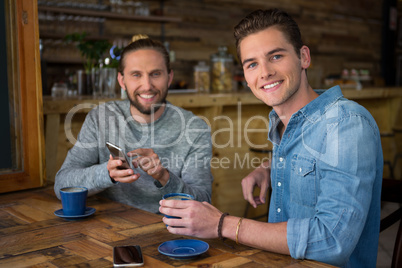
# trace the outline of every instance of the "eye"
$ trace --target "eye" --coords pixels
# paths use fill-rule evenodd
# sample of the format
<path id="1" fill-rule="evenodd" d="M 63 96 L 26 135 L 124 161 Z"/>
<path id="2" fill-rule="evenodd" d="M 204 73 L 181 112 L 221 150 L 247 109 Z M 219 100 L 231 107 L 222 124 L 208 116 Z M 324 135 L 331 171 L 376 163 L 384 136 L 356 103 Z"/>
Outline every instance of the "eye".
<path id="1" fill-rule="evenodd" d="M 141 76 L 140 73 L 136 72 L 134 72 L 133 74 L 132 72 L 132 77 L 133 77 L 137 78 Z"/>
<path id="2" fill-rule="evenodd" d="M 278 60 L 282 58 L 284 56 L 280 55 L 273 55 L 272 58 L 272 60 Z"/>
<path id="3" fill-rule="evenodd" d="M 161 74 L 161 72 L 159 71 L 155 72 L 154 71 L 151 75 L 153 76 L 151 77 L 159 77 Z"/>
<path id="4" fill-rule="evenodd" d="M 247 69 L 255 68 L 257 65 L 258 64 L 254 62 L 250 64 L 247 66 Z"/>

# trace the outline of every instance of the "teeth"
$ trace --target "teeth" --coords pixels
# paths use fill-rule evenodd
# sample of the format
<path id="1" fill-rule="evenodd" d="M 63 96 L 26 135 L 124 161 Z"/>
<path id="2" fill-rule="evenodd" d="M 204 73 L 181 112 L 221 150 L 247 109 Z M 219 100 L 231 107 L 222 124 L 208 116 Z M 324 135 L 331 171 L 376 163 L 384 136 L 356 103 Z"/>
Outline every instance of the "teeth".
<path id="1" fill-rule="evenodd" d="M 268 89 L 273 87 L 281 83 L 277 82 L 275 82 L 275 83 L 264 86 L 264 89 Z"/>
<path id="2" fill-rule="evenodd" d="M 146 94 L 141 94 L 140 96 L 145 99 L 149 99 L 153 97 L 155 95 L 153 94 L 150 95 Z"/>

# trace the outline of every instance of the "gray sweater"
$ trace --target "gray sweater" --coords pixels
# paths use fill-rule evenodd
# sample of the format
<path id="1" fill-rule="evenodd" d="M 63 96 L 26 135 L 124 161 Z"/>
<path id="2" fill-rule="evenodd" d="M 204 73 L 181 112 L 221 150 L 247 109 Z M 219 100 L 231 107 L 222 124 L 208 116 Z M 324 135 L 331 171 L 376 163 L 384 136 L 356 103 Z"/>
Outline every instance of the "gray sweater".
<path id="1" fill-rule="evenodd" d="M 212 178 L 210 166 L 210 160 L 212 156 L 212 149 L 210 128 L 204 121 L 192 113 L 167 102 L 165 110 L 160 118 L 149 124 L 140 124 L 132 118 L 130 111 L 130 104 L 128 100 L 114 101 L 101 104 L 90 111 L 85 120 L 74 146 L 68 153 L 63 165 L 56 175 L 54 188 L 56 195 L 60 198 L 59 189 L 68 186 L 84 186 L 88 188 L 90 195 L 98 193 L 113 200 L 158 214 L 159 202 L 164 194 L 176 192 L 192 194 L 196 200 L 211 202 L 211 196 Z M 152 148 L 161 160 L 163 166 L 168 169 L 170 176 L 168 183 L 164 186 L 140 169 L 141 178 L 132 183 L 113 183 L 106 168 L 110 153 L 105 145 L 106 140 L 117 145 L 127 152 L 140 148 Z"/>

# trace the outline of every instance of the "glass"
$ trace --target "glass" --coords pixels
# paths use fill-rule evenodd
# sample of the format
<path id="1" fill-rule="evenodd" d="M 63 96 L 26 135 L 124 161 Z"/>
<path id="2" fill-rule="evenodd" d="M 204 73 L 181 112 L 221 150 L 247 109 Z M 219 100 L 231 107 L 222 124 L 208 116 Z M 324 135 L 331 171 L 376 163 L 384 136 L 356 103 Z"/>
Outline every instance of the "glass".
<path id="1" fill-rule="evenodd" d="M 135 9 L 135 15 L 144 16 L 149 16 L 150 14 L 150 12 L 148 4 L 143 2 L 136 2 L 134 3 Z"/>
<path id="2" fill-rule="evenodd" d="M 233 56 L 227 53 L 227 47 L 223 46 L 218 48 L 218 53 L 211 55 L 211 69 L 212 91 L 217 93 L 224 92 L 229 92 L 233 90 Z"/>
<path id="3" fill-rule="evenodd" d="M 209 92 L 210 86 L 210 69 L 208 65 L 207 66 L 205 61 L 200 61 L 194 68 L 194 72 L 195 88 L 198 92 L 207 93 Z"/>
<path id="4" fill-rule="evenodd" d="M 18 30 L 12 25 L 17 25 L 15 21 L 16 17 L 13 13 L 6 12 L 7 8 L 0 10 L 1 17 L 5 19 L 5 27 L 0 28 L 0 34 L 2 38 L 0 40 L 0 60 L 2 67 L 2 71 L 0 74 L 1 80 L 3 84 L 3 88 L 0 92 L 0 107 L 4 107 L 0 115 L 0 119 L 2 123 L 2 129 L 0 132 L 0 138 L 2 151 L 0 157 L 0 174 L 9 173 L 13 171 L 22 169 L 23 159 L 23 152 L 21 147 L 23 135 L 21 127 L 22 122 L 21 118 L 20 95 L 18 66 L 19 50 L 13 48 L 18 47 L 18 42 L 17 35 L 12 33 Z M 2 3 L 7 7 L 14 8 L 13 1 L 7 1 Z"/>
<path id="5" fill-rule="evenodd" d="M 92 88 L 92 95 L 95 97 L 99 97 L 102 95 L 100 89 L 100 73 L 101 69 L 99 68 L 92 68 L 91 72 Z"/>
<path id="6" fill-rule="evenodd" d="M 63 98 L 67 96 L 68 88 L 66 84 L 64 83 L 55 83 L 52 87 L 51 92 L 51 96 L 57 98 Z"/>
<path id="7" fill-rule="evenodd" d="M 101 80 L 100 84 L 102 89 L 102 94 L 104 97 L 108 97 L 112 98 L 116 97 L 116 93 L 115 91 L 117 80 L 117 70 L 114 68 L 102 68 L 101 71 L 101 76 L 100 80 Z"/>
<path id="8" fill-rule="evenodd" d="M 77 73 L 77 91 L 78 95 L 85 95 L 86 79 L 85 71 L 83 70 L 78 70 Z"/>

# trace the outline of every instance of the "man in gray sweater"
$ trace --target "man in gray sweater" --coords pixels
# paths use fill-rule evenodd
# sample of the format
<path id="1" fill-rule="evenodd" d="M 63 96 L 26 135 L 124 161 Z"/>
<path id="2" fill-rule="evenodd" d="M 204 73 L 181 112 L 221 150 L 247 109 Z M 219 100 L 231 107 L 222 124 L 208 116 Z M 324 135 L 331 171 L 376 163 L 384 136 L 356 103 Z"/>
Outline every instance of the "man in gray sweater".
<path id="1" fill-rule="evenodd" d="M 168 88 L 173 78 L 173 72 L 170 68 L 168 53 L 162 44 L 145 36 L 140 36 L 124 49 L 121 55 L 118 77 L 119 84 L 127 92 L 128 100 L 110 102 L 101 104 L 88 113 L 74 146 L 69 152 L 61 168 L 56 175 L 54 190 L 60 199 L 59 189 L 69 186 L 83 186 L 88 188 L 90 195 L 98 193 L 113 200 L 158 214 L 159 202 L 164 194 L 178 192 L 192 194 L 196 200 L 211 202 L 212 177 L 210 167 L 210 160 L 212 156 L 212 148 L 210 130 L 205 122 L 193 114 L 166 101 Z M 110 142 L 122 148 L 130 158 L 134 156 L 132 162 L 136 169 L 121 169 L 122 161 L 113 159 L 106 146 L 106 142 Z"/>

